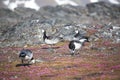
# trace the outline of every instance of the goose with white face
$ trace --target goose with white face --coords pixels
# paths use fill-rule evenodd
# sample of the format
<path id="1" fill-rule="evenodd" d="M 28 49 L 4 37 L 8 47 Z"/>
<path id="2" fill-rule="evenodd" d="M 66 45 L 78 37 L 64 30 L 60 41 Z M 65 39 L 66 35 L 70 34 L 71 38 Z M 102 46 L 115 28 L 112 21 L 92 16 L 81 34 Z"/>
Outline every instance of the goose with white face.
<path id="1" fill-rule="evenodd" d="M 88 39 L 89 38 L 82 38 L 79 40 L 74 40 L 70 41 L 69 45 L 68 46 L 71 52 L 71 55 L 75 55 L 76 51 L 76 50 L 80 50 L 81 48 L 84 44 L 84 42 L 89 42 Z"/>
<path id="2" fill-rule="evenodd" d="M 62 37 L 52 36 L 47 36 L 47 35 L 45 30 L 42 30 L 43 34 L 43 41 L 47 44 L 52 46 L 52 45 L 56 44 L 64 39 Z"/>

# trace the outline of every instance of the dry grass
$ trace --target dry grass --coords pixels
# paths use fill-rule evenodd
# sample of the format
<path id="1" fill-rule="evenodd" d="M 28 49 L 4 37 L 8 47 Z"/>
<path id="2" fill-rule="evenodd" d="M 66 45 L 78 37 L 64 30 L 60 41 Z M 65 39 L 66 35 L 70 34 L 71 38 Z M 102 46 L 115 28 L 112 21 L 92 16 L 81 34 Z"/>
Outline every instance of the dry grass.
<path id="1" fill-rule="evenodd" d="M 35 59 L 40 59 L 44 62 L 38 62 L 34 64 L 27 66 L 22 66 L 18 57 L 18 53 L 22 48 L 11 47 L 1 48 L 0 49 L 0 80 L 120 80 L 120 44 L 114 44 L 110 42 L 105 44 L 104 41 L 99 40 L 95 42 L 95 46 L 92 48 L 86 47 L 90 45 L 90 43 L 88 43 L 80 50 L 78 55 L 71 56 L 69 52 L 68 46 L 68 42 L 62 42 L 54 46 L 56 49 L 55 53 L 47 48 L 48 47 L 47 45 L 41 46 L 30 46 L 26 48 L 33 50 Z"/>

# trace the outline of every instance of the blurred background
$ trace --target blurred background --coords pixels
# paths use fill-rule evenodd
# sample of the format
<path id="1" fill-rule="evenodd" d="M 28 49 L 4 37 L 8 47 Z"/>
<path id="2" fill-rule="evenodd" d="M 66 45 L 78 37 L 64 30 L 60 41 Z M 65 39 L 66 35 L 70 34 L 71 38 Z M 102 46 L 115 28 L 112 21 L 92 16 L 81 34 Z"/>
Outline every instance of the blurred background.
<path id="1" fill-rule="evenodd" d="M 120 0 L 0 0 L 0 80 L 120 80 Z M 80 38 L 85 36 L 89 36 L 89 43 L 85 43 L 83 47 L 78 51 L 78 53 L 71 57 L 69 46 L 68 48 L 69 41 L 73 40 L 76 34 L 76 30 L 78 33 Z M 34 54 L 34 58 L 36 59 L 36 63 L 32 65 L 21 65 L 21 62 L 19 58 L 19 53 L 23 48 L 31 50 Z M 53 49 L 48 46 L 50 45 L 45 44 L 43 37 L 43 30 L 46 30 L 46 34 L 49 36 L 62 37 L 63 41 L 53 46 Z M 55 6 L 60 5 L 62 6 Z"/>
<path id="2" fill-rule="evenodd" d="M 23 7 L 30 8 L 38 10 L 40 9 L 40 7 L 46 6 L 50 6 L 63 5 L 67 4 L 75 6 L 84 6 L 89 3 L 97 2 L 102 1 L 108 2 L 114 4 L 118 4 L 119 5 L 120 4 L 120 0 L 0 0 L 0 8 L 8 8 L 12 10 L 13 10 L 17 7 Z"/>

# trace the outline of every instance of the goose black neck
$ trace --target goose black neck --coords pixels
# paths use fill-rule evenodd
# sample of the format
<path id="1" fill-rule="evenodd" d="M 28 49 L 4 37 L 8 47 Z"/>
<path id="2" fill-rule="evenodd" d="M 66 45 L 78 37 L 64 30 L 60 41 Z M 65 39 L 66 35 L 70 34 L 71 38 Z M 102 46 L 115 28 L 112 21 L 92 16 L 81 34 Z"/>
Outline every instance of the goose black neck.
<path id="1" fill-rule="evenodd" d="M 74 36 L 74 37 L 78 37 L 80 34 L 80 32 L 79 32 L 75 35 Z"/>
<path id="2" fill-rule="evenodd" d="M 48 38 L 46 34 L 46 31 L 44 31 L 43 37 L 44 41 L 47 37 Z"/>
<path id="3" fill-rule="evenodd" d="M 33 58 L 32 56 L 31 60 L 35 59 Z"/>

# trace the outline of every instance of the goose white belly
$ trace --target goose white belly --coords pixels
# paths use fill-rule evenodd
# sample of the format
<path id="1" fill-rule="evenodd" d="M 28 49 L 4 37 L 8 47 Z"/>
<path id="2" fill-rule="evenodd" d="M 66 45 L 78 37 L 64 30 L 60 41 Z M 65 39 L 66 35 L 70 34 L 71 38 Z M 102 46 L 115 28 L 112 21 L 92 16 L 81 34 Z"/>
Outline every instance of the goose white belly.
<path id="1" fill-rule="evenodd" d="M 78 43 L 74 43 L 75 47 L 75 49 L 80 49 L 82 46 L 82 44 Z"/>
<path id="2" fill-rule="evenodd" d="M 33 57 L 31 56 L 30 56 L 26 55 L 25 58 L 25 60 L 29 60 Z"/>
<path id="3" fill-rule="evenodd" d="M 59 40 L 58 39 L 54 39 L 48 40 L 50 39 L 45 39 L 45 43 L 50 44 L 55 44 L 59 42 Z"/>

